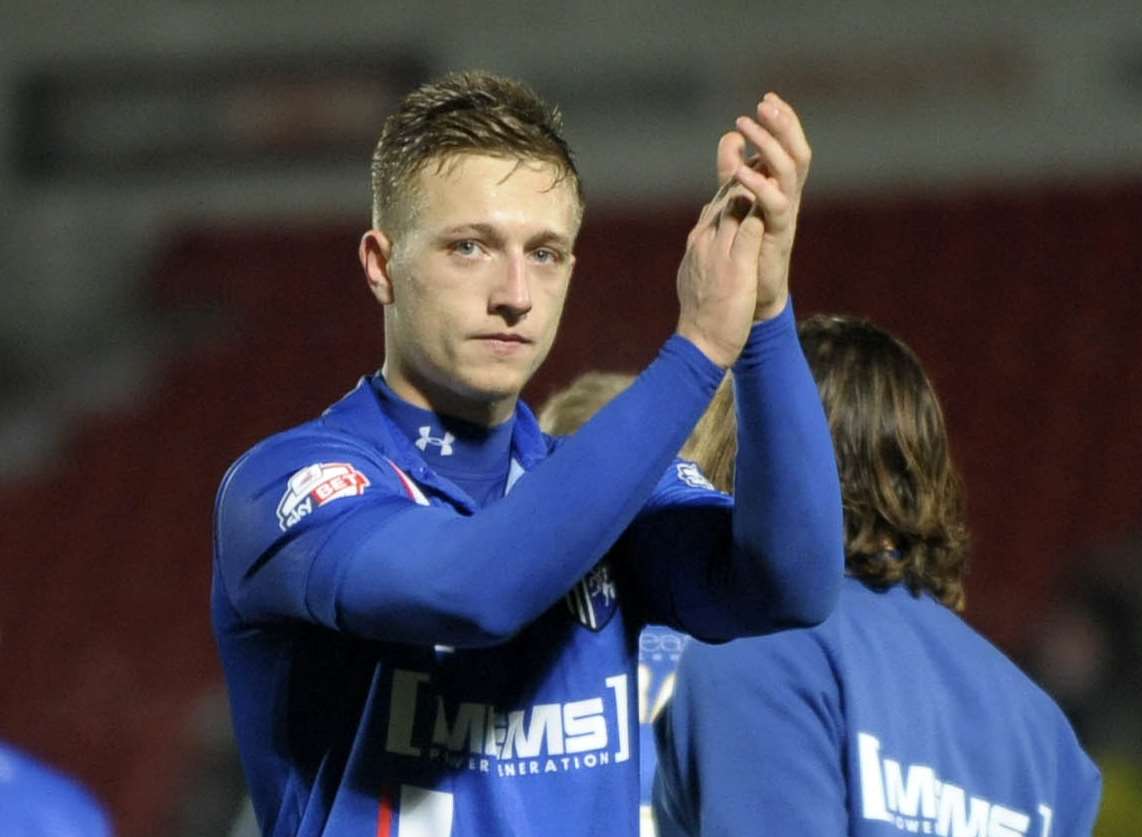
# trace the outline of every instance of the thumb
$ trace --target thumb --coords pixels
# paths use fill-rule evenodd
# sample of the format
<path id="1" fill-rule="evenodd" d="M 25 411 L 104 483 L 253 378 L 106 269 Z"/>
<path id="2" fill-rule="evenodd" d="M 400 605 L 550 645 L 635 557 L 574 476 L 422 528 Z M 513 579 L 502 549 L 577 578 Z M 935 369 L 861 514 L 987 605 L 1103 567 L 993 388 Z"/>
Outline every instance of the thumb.
<path id="1" fill-rule="evenodd" d="M 723 185 L 732 178 L 736 170 L 745 160 L 746 141 L 743 135 L 736 131 L 730 131 L 723 135 L 719 141 L 717 151 L 717 177 L 719 186 Z"/>

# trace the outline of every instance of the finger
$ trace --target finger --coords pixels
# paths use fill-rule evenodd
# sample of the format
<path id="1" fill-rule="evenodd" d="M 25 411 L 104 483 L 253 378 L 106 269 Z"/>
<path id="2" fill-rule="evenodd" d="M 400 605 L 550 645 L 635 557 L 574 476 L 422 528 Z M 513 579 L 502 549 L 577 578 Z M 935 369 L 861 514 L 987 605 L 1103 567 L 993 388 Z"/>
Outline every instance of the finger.
<path id="1" fill-rule="evenodd" d="M 726 201 L 731 191 L 742 188 L 740 184 L 734 179 L 733 175 L 736 167 L 729 169 L 729 174 L 726 180 L 721 183 L 715 194 L 711 199 L 706 208 L 709 212 L 710 217 L 716 222 L 717 215 L 721 212 Z"/>
<path id="2" fill-rule="evenodd" d="M 738 233 L 740 227 L 755 210 L 755 202 L 752 196 L 744 189 L 739 184 L 727 194 L 722 206 L 722 210 L 718 217 L 715 238 L 715 246 L 719 252 L 728 253 Z"/>
<path id="3" fill-rule="evenodd" d="M 734 226 L 734 234 L 728 245 L 727 251 L 731 260 L 750 275 L 756 275 L 758 268 L 757 264 L 766 230 L 765 222 L 756 203 L 752 203 L 748 212 Z M 721 229 L 718 236 L 721 238 Z"/>
<path id="4" fill-rule="evenodd" d="M 717 146 L 717 181 L 720 187 L 732 179 L 735 170 L 745 160 L 746 140 L 738 131 L 730 131 L 722 136 Z"/>
<path id="5" fill-rule="evenodd" d="M 798 171 L 799 179 L 803 181 L 807 174 L 811 161 L 811 149 L 798 116 L 792 107 L 775 93 L 770 92 L 759 102 L 757 110 L 758 121 L 768 129 L 780 142 L 794 161 Z"/>
<path id="6" fill-rule="evenodd" d="M 711 204 L 707 203 L 703 208 L 698 220 L 688 233 L 686 242 L 688 251 L 703 246 L 704 240 L 710 238 L 712 232 L 716 229 L 716 225 L 709 220 Z"/>
<path id="7" fill-rule="evenodd" d="M 720 217 L 725 205 L 726 196 L 728 193 L 729 185 L 726 189 L 720 190 L 718 194 L 706 204 L 704 205 L 697 221 L 692 231 L 692 237 L 705 233 L 710 233 L 716 230 L 720 222 Z"/>
<path id="8" fill-rule="evenodd" d="M 719 143 L 718 159 L 719 177 L 723 166 L 723 145 L 726 146 L 725 166 L 726 170 L 725 178 L 719 181 L 719 187 L 708 203 L 704 206 L 698 222 L 716 224 L 730 190 L 742 188 L 733 178 L 734 171 L 741 164 L 740 160 L 732 165 L 729 164 L 730 154 L 734 153 L 732 147 L 737 141 L 730 139 L 728 132 Z M 745 139 L 740 138 L 741 145 L 744 151 Z"/>
<path id="9" fill-rule="evenodd" d="M 738 126 L 744 136 L 758 148 L 758 162 L 753 168 L 762 169 L 774 176 L 782 189 L 791 196 L 796 194 L 800 185 L 797 167 L 793 159 L 777 138 L 769 131 L 751 118 L 743 116 L 737 119 Z"/>
<path id="10" fill-rule="evenodd" d="M 725 206 L 726 197 L 733 187 L 743 188 L 732 179 L 722 186 L 714 197 L 704 205 L 695 224 L 691 229 L 687 238 L 687 246 L 694 246 L 701 240 L 712 238 L 719 226 L 721 214 Z"/>
<path id="11" fill-rule="evenodd" d="M 761 216 L 765 226 L 771 232 L 779 232 L 787 228 L 792 220 L 793 214 L 790 210 L 794 202 L 773 176 L 766 175 L 750 167 L 742 165 L 735 173 L 735 180 L 753 195 L 756 202 L 758 212 Z"/>
<path id="12" fill-rule="evenodd" d="M 720 224 L 727 207 L 740 197 L 744 197 L 747 204 L 752 204 L 753 196 L 733 177 L 736 167 L 728 170 L 727 180 L 719 186 L 718 190 L 712 199 L 704 206 L 694 230 L 696 232 L 701 228 L 716 229 Z M 744 215 L 744 211 L 737 211 L 738 216 Z"/>

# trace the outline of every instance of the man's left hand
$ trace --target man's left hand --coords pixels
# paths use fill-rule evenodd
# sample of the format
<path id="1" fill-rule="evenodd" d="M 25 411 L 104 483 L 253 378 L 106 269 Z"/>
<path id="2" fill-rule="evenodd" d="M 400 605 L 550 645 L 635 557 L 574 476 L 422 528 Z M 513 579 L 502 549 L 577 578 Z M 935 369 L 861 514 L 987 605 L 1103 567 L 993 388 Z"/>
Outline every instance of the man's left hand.
<path id="1" fill-rule="evenodd" d="M 795 111 L 775 93 L 769 92 L 757 104 L 756 117 L 742 116 L 736 120 L 736 130 L 723 135 L 718 148 L 718 180 L 722 184 L 735 177 L 755 195 L 754 211 L 760 214 L 765 227 L 758 266 L 758 291 L 754 319 L 758 321 L 777 316 L 786 306 L 789 293 L 789 267 L 802 191 L 811 161 L 811 150 Z M 747 141 L 757 149 L 756 154 L 746 157 Z"/>

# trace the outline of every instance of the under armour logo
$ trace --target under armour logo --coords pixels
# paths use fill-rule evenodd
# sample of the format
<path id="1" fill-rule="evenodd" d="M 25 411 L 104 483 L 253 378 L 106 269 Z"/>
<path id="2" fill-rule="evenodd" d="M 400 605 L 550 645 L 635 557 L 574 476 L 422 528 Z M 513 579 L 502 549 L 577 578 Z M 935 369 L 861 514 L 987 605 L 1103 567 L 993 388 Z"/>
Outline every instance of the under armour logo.
<path id="1" fill-rule="evenodd" d="M 419 437 L 415 442 L 416 447 L 422 451 L 426 451 L 429 445 L 439 446 L 441 456 L 450 456 L 453 452 L 452 444 L 455 440 L 455 436 L 445 431 L 443 437 L 435 437 L 431 436 L 431 426 L 422 426 L 418 428 Z"/>

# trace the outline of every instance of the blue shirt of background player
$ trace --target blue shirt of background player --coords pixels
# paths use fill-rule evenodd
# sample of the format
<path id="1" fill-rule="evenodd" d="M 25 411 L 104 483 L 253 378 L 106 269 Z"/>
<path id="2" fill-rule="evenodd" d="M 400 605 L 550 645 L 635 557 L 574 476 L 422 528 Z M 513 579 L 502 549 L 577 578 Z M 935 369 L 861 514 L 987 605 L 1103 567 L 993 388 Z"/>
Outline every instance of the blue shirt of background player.
<path id="1" fill-rule="evenodd" d="M 52 769 L 10 746 L 0 743 L 0 832 L 7 837 L 109 837 L 113 834 L 108 816 L 94 797 L 77 782 Z"/>
<path id="2" fill-rule="evenodd" d="M 657 764 L 653 722 L 665 707 L 673 692 L 677 667 L 682 650 L 690 639 L 687 635 L 662 625 L 647 625 L 639 636 L 638 670 L 640 761 L 640 837 L 652 837 L 655 833 L 651 809 L 653 781 Z"/>

